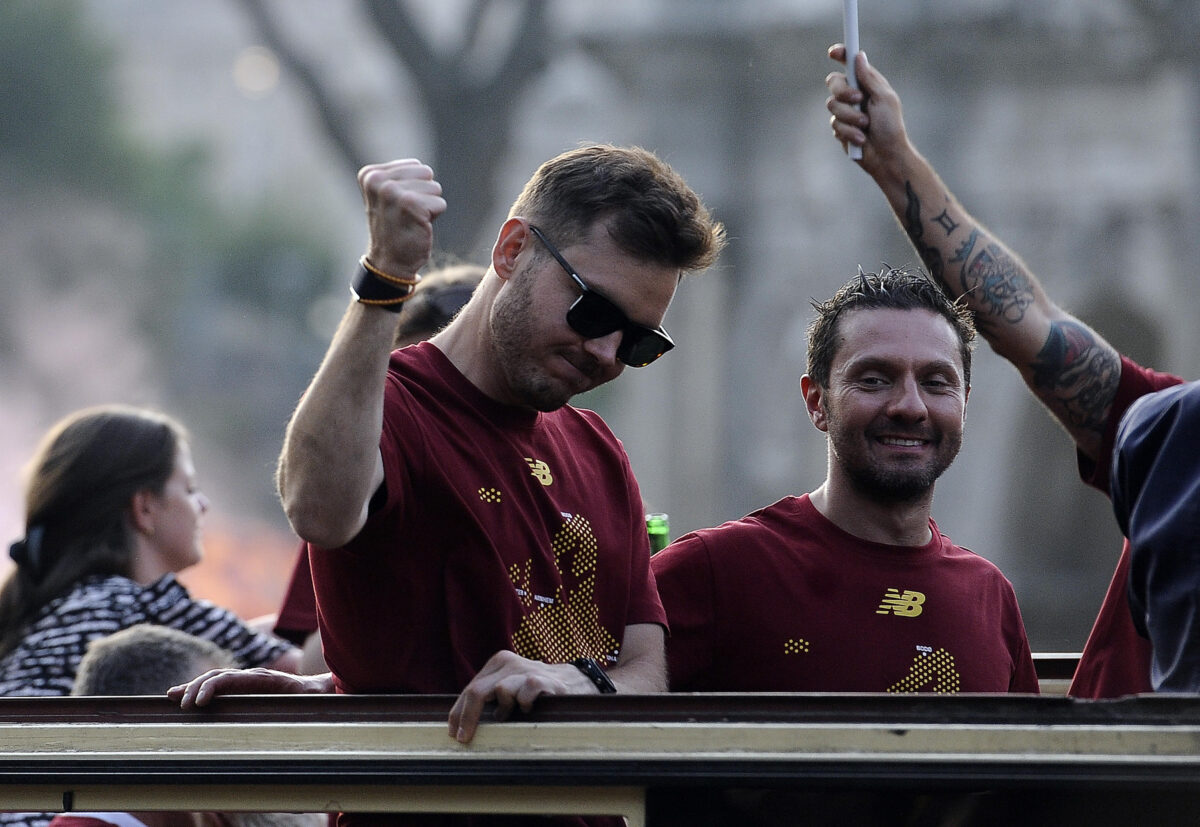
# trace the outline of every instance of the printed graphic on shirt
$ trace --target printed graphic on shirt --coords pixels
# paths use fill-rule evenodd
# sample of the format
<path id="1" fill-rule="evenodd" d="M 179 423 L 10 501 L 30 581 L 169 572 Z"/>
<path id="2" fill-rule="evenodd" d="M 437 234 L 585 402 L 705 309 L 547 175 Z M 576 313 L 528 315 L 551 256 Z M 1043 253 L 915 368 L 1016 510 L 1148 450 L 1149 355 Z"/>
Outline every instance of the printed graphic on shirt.
<path id="1" fill-rule="evenodd" d="M 925 595 L 917 591 L 905 590 L 901 593 L 897 588 L 888 588 L 884 597 L 876 611 L 877 614 L 891 614 L 904 617 L 914 618 L 922 614 Z"/>
<path id="2" fill-rule="evenodd" d="M 784 651 L 785 655 L 806 653 L 810 651 L 810 644 L 807 640 L 801 639 L 787 639 L 784 644 Z"/>
<path id="3" fill-rule="evenodd" d="M 501 491 L 495 488 L 489 487 L 481 487 L 478 492 L 480 499 L 484 502 L 493 504 L 501 502 Z"/>
<path id="4" fill-rule="evenodd" d="M 942 647 L 934 651 L 930 646 L 917 646 L 917 653 L 907 675 L 885 691 L 892 693 L 911 693 L 925 690 L 940 694 L 954 694 L 959 692 L 961 687 L 961 677 L 957 670 L 954 657 Z"/>
<path id="5" fill-rule="evenodd" d="M 532 475 L 544 486 L 550 486 L 553 482 L 553 478 L 548 465 L 545 461 L 537 460 L 526 456 L 525 460 L 529 465 Z"/>
<path id="6" fill-rule="evenodd" d="M 540 595 L 531 586 L 532 561 L 510 566 L 509 573 L 526 614 L 512 637 L 512 650 L 527 658 L 553 663 L 564 662 L 581 656 L 592 657 L 604 662 L 615 662 L 619 647 L 617 640 L 599 623 L 599 609 L 594 592 L 598 545 L 588 520 L 580 515 L 563 514 L 564 522 L 552 541 L 555 562 L 561 581 L 554 595 Z"/>

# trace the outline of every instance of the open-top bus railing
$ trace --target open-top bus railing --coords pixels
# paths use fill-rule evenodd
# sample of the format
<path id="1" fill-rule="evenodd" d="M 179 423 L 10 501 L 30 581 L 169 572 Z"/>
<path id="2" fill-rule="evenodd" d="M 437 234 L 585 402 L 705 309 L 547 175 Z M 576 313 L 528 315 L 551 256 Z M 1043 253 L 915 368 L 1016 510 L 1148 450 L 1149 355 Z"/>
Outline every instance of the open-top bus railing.
<path id="1" fill-rule="evenodd" d="M 0 698 L 0 799 L 8 810 L 163 810 L 564 813 L 625 815 L 632 825 L 670 821 L 663 817 L 698 797 L 736 790 L 813 797 L 842 791 L 990 797 L 998 812 L 1034 799 L 1069 801 L 1076 811 L 1118 815 L 1118 810 L 1190 812 L 1189 821 L 1139 820 L 1133 823 L 1195 823 L 1200 820 L 1200 697 L 1149 695 L 1111 701 L 1080 701 L 1061 696 L 959 695 L 673 694 L 542 698 L 533 712 L 503 723 L 485 722 L 472 745 L 460 745 L 448 736 L 449 696 L 253 696 L 218 698 L 206 710 L 183 713 L 165 698 Z M 1078 823 L 1121 823 L 1093 818 Z"/>

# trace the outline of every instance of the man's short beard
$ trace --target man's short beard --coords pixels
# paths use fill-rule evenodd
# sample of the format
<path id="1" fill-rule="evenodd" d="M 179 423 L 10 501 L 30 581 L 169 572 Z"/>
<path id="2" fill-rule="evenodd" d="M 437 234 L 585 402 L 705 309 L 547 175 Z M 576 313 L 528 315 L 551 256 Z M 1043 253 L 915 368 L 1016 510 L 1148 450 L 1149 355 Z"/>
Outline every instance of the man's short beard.
<path id="1" fill-rule="evenodd" d="M 850 484 L 869 500 L 887 504 L 901 504 L 918 502 L 931 495 L 935 483 L 943 469 L 923 469 L 919 471 L 896 473 L 881 472 L 875 469 L 867 471 L 847 466 L 846 471 Z"/>
<path id="2" fill-rule="evenodd" d="M 934 440 L 935 454 L 923 467 L 882 468 L 871 462 L 867 445 L 873 437 L 864 434 L 859 445 L 841 426 L 841 421 L 835 411 L 826 406 L 830 461 L 838 463 L 851 486 L 868 499 L 887 504 L 914 503 L 930 496 L 937 480 L 951 465 L 961 449 L 961 434 L 936 433 L 931 435 Z"/>
<path id="3" fill-rule="evenodd" d="M 570 402 L 571 394 L 566 394 L 538 369 L 533 355 L 529 349 L 529 343 L 535 339 L 535 323 L 528 309 L 532 301 L 532 276 L 527 271 L 514 277 L 494 306 L 489 323 L 492 342 L 499 368 L 504 372 L 507 384 L 518 405 L 545 413 L 556 410 Z"/>

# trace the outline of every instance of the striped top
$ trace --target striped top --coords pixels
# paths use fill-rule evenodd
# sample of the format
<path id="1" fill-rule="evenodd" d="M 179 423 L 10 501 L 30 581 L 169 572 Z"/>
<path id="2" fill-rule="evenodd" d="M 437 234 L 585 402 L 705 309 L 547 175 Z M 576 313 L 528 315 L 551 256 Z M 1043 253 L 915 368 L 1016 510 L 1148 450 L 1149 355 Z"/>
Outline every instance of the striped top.
<path id="1" fill-rule="evenodd" d="M 70 695 L 76 671 L 89 642 L 138 624 L 147 623 L 170 627 L 212 641 L 233 654 L 244 668 L 267 665 L 289 650 L 290 643 L 251 629 L 232 612 L 205 600 L 193 599 L 173 574 L 168 574 L 146 587 L 122 576 L 98 575 L 87 578 L 66 594 L 48 603 L 29 626 L 22 642 L 0 661 L 0 696 Z"/>

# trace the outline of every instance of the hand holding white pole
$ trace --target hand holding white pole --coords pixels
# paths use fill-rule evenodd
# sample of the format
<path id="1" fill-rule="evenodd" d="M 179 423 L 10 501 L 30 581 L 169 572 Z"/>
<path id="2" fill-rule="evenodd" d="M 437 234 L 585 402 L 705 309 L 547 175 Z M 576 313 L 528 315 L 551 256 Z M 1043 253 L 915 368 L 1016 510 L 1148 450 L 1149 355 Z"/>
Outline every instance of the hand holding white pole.
<path id="1" fill-rule="evenodd" d="M 855 59 L 859 51 L 858 17 L 857 0 L 843 0 L 844 43 L 846 54 L 846 74 L 849 85 L 854 89 L 858 89 L 855 67 Z M 848 144 L 848 154 L 851 159 L 858 160 L 862 158 L 862 148 L 852 144 Z"/>

